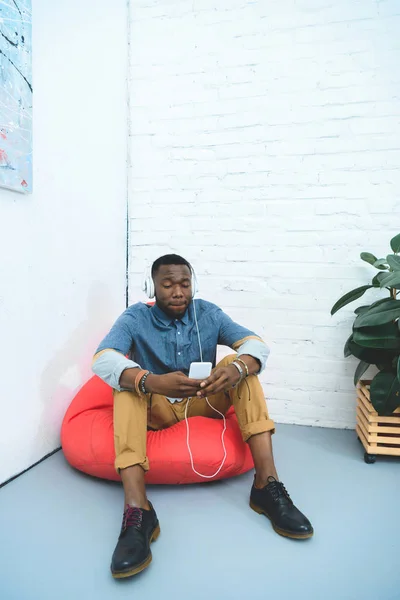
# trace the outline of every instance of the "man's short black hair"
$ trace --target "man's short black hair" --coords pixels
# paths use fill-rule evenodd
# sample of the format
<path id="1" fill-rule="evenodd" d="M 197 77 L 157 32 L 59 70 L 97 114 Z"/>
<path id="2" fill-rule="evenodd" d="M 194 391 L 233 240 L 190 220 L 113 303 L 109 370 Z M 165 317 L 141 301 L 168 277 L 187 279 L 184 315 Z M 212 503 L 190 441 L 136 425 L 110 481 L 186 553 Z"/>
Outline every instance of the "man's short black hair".
<path id="1" fill-rule="evenodd" d="M 192 273 L 192 268 L 190 264 L 187 260 L 180 256 L 175 254 L 167 254 L 157 259 L 153 264 L 151 270 L 151 276 L 153 277 L 158 271 L 161 266 L 166 265 L 186 265 Z"/>

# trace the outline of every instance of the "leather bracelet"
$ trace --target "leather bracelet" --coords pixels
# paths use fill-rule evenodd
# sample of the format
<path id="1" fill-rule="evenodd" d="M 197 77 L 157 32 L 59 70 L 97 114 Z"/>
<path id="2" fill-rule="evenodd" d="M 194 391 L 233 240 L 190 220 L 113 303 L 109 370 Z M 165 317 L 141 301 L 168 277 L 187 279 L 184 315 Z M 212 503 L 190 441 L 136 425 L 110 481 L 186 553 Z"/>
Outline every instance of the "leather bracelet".
<path id="1" fill-rule="evenodd" d="M 143 369 L 139 371 L 140 372 L 136 375 L 135 382 L 135 390 L 137 394 L 140 394 L 141 392 L 139 385 L 142 378 L 148 371 Z"/>
<path id="2" fill-rule="evenodd" d="M 249 375 L 249 369 L 246 363 L 239 357 L 237 357 L 236 360 L 236 362 L 240 362 L 244 367 L 246 371 L 246 377 L 250 376 Z"/>
<path id="3" fill-rule="evenodd" d="M 147 377 L 151 374 L 150 371 L 147 371 L 142 377 L 139 384 L 139 388 L 142 393 L 145 394 L 147 393 L 145 386 L 145 384 Z"/>

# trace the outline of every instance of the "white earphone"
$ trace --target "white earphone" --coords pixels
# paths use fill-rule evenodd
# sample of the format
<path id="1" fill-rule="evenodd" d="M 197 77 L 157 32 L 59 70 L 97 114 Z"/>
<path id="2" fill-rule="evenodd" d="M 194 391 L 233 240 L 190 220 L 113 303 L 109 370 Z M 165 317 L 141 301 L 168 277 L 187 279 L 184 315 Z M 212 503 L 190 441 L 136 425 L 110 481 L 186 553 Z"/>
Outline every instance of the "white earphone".
<path id="1" fill-rule="evenodd" d="M 150 268 L 148 268 L 145 274 L 142 289 L 146 294 L 149 299 L 154 299 L 155 295 L 155 288 L 154 281 L 152 277 Z M 192 278 L 192 298 L 196 295 L 198 291 L 198 284 L 196 275 L 193 268 L 190 267 Z"/>
<path id="2" fill-rule="evenodd" d="M 185 418 L 187 434 L 186 438 L 186 442 L 190 458 L 192 470 L 199 476 L 205 479 L 212 479 L 220 472 L 227 458 L 227 452 L 224 439 L 226 428 L 226 419 L 224 414 L 211 405 L 207 397 L 205 399 L 210 407 L 222 417 L 223 421 L 223 430 L 221 435 L 221 439 L 224 455 L 221 463 L 216 472 L 211 475 L 206 475 L 202 474 L 195 469 L 193 457 L 190 445 L 190 436 L 188 416 L 188 409 L 192 398 L 189 397 L 185 408 Z M 148 268 L 145 275 L 142 288 L 150 300 L 155 297 L 155 287 L 150 268 Z M 193 308 L 200 352 L 201 362 L 203 362 L 203 356 L 196 311 L 195 300 L 193 300 Z M 193 268 L 190 267 L 192 278 L 192 299 L 198 291 L 198 284 L 196 275 Z"/>

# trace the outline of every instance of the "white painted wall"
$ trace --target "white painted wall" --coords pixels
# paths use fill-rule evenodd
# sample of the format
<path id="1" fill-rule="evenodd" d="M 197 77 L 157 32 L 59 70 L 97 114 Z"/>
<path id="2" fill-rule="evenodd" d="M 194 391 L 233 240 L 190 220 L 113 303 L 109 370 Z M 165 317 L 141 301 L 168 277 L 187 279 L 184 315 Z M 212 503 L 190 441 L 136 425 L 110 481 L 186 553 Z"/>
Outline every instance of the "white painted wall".
<path id="1" fill-rule="evenodd" d="M 384 255 L 388 238 L 400 231 L 400 124 L 400 6 L 398 0 L 297 0 L 207 0 L 179 1 L 131 0 L 131 65 L 130 210 L 131 216 L 130 301 L 139 299 L 143 266 L 162 253 L 174 250 L 186 256 L 196 267 L 204 297 L 217 302 L 235 318 L 263 335 L 273 350 L 263 381 L 272 414 L 276 421 L 350 428 L 355 422 L 352 379 L 355 363 L 342 358 L 342 349 L 351 324 L 351 309 L 332 319 L 328 312 L 340 294 L 367 281 L 371 271 L 357 259 L 361 249 Z"/>
<path id="2" fill-rule="evenodd" d="M 74 0 L 35 0 L 33 8 L 34 158 L 34 194 L 28 197 L 0 189 L 0 363 L 1 367 L 0 464 L 0 482 L 21 471 L 59 445 L 59 434 L 62 417 L 75 391 L 90 375 L 91 355 L 109 325 L 125 305 L 126 107 L 127 38 L 126 33 L 126 3 L 122 0 L 88 0 L 81 2 Z"/>

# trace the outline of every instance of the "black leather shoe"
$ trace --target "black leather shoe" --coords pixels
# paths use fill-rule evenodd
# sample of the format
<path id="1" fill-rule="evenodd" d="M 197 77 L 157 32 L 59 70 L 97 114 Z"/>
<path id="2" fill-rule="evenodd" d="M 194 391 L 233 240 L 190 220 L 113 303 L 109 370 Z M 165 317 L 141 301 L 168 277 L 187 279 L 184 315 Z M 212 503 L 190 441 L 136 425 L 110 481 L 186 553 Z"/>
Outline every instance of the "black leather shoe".
<path id="1" fill-rule="evenodd" d="M 269 477 L 267 485 L 261 489 L 256 488 L 253 483 L 250 499 L 250 507 L 258 513 L 267 516 L 270 520 L 275 531 L 279 534 L 283 536 L 295 539 L 306 539 L 312 537 L 314 532 L 310 522 L 296 507 L 290 497 L 284 485 L 273 477 Z"/>
<path id="2" fill-rule="evenodd" d="M 137 574 L 149 566 L 152 560 L 152 556 L 150 548 L 150 544 L 157 539 L 160 533 L 160 528 L 157 516 L 151 503 L 151 510 L 146 510 L 139 508 L 128 506 L 124 512 L 121 532 L 115 549 L 112 558 L 111 567 L 111 571 L 114 578 L 126 578 Z"/>

